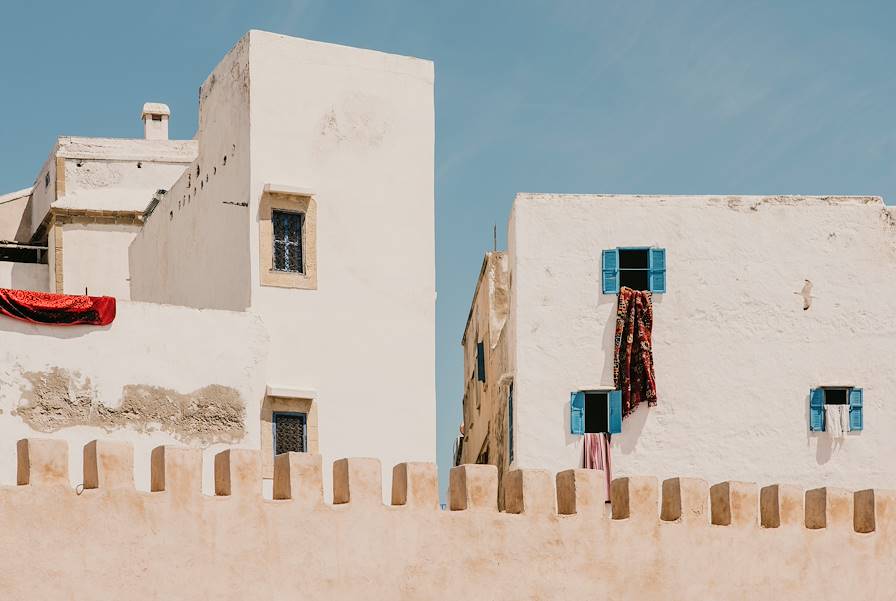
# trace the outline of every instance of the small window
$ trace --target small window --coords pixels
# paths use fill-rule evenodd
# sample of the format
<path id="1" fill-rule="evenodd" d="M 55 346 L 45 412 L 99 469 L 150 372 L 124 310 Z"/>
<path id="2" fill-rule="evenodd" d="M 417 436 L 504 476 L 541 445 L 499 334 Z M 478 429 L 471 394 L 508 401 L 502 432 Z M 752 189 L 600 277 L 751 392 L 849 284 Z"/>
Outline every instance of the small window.
<path id="1" fill-rule="evenodd" d="M 608 392 L 587 392 L 585 395 L 585 433 L 604 433 L 609 431 L 609 417 Z"/>
<path id="2" fill-rule="evenodd" d="M 290 452 L 306 452 L 306 414 L 302 413 L 274 413 L 272 422 L 274 443 L 274 455 Z"/>
<path id="3" fill-rule="evenodd" d="M 863 427 L 863 389 L 852 387 L 831 387 L 817 388 L 810 390 L 809 425 L 810 431 L 826 431 L 825 416 L 825 406 L 839 405 L 848 407 L 849 423 L 849 431 L 861 431 Z"/>
<path id="4" fill-rule="evenodd" d="M 45 188 L 48 188 L 50 183 L 50 175 L 48 171 L 45 175 L 45 179 L 44 180 L 45 184 Z"/>
<path id="5" fill-rule="evenodd" d="M 476 350 L 477 370 L 477 379 L 481 382 L 486 382 L 486 373 L 485 358 L 484 343 L 480 341 L 477 344 Z"/>
<path id="6" fill-rule="evenodd" d="M 650 290 L 649 281 L 649 258 L 648 249 L 619 249 L 619 282 L 621 287 L 627 287 L 637 290 Z"/>
<path id="7" fill-rule="evenodd" d="M 153 121 L 162 121 L 162 115 L 160 114 L 154 114 L 151 116 Z"/>
<path id="8" fill-rule="evenodd" d="M 615 248 L 602 251 L 602 293 L 607 294 L 616 294 L 623 287 L 656 293 L 664 293 L 666 289 L 666 271 L 665 248 L 633 247 L 631 248 Z"/>
<path id="9" fill-rule="evenodd" d="M 298 273 L 304 273 L 302 238 L 304 222 L 304 213 L 272 210 L 273 234 L 273 267 L 275 271 Z"/>
<path id="10" fill-rule="evenodd" d="M 594 391 L 580 391 L 571 393 L 570 412 L 570 430 L 572 434 L 599 433 L 621 433 L 622 415 L 622 396 L 620 390 L 596 390 Z"/>

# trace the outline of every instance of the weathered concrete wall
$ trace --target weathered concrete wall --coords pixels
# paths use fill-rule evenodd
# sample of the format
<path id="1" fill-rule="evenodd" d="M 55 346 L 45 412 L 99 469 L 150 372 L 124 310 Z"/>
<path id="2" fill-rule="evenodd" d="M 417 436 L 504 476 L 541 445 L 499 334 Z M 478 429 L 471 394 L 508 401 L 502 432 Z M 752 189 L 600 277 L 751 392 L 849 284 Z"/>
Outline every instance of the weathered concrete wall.
<path id="1" fill-rule="evenodd" d="M 0 196 L 0 240 L 9 241 L 28 241 L 30 232 L 30 210 L 29 203 L 32 189 L 28 188 Z"/>
<path id="2" fill-rule="evenodd" d="M 766 482 L 780 480 L 805 485 L 896 487 L 896 465 L 884 458 L 896 455 L 896 404 L 889 401 L 896 392 L 896 376 L 890 357 L 896 326 L 892 298 L 896 288 L 896 221 L 878 198 L 561 196 L 521 195 L 516 198 L 511 226 L 512 316 L 515 335 L 516 466 L 561 469 L 582 465 L 581 437 L 569 434 L 569 392 L 613 384 L 613 359 L 616 295 L 601 295 L 601 250 L 619 246 L 655 246 L 667 249 L 667 293 L 654 295 L 654 354 L 659 403 L 655 408 L 642 407 L 624 420 L 622 435 L 613 435 L 612 458 L 616 474 L 692 475 L 714 480 L 729 477 Z M 827 433 L 808 432 L 808 392 L 813 386 L 856 385 L 865 389 L 864 431 L 851 433 L 841 442 L 834 442 Z M 804 311 L 801 289 L 808 278 L 813 284 L 811 308 Z"/>
<path id="3" fill-rule="evenodd" d="M 271 353 L 267 377 L 270 385 L 318 392 L 320 450 L 326 461 L 339 456 L 376 454 L 392 464 L 403 459 L 434 460 L 435 454 L 434 310 L 435 306 L 433 64 L 428 61 L 254 31 L 249 34 L 251 107 L 251 184 L 248 210 L 251 253 L 251 309 L 271 325 Z M 317 289 L 306 290 L 259 285 L 259 205 L 266 183 L 312 189 L 317 207 Z"/>
<path id="4" fill-rule="evenodd" d="M 8 288 L 24 290 L 49 291 L 49 273 L 47 264 L 22 263 L 14 262 L 0 261 L 0 288 Z"/>
<path id="5" fill-rule="evenodd" d="M 225 57 L 201 87 L 198 139 L 199 155 L 166 194 L 130 247 L 129 256 L 132 298 L 136 300 L 221 309 L 242 310 L 248 307 L 250 295 L 249 207 L 249 50 L 248 37 L 244 37 Z"/>
<path id="6" fill-rule="evenodd" d="M 266 389 L 263 375 L 268 349 L 266 332 L 257 315 L 128 302 L 118 302 L 116 320 L 108 327 L 78 326 L 40 326 L 2 317 L 0 323 L 0 482 L 9 482 L 14 465 L 10 456 L 16 439 L 41 433 L 79 445 L 100 435 L 133 442 L 144 456 L 156 444 L 178 442 L 208 449 L 210 454 L 223 443 L 237 443 L 259 448 L 261 403 Z M 72 463 L 71 482 L 80 482 L 79 465 Z M 148 479 L 137 480 L 141 488 L 148 489 Z"/>
<path id="7" fill-rule="evenodd" d="M 498 467 L 499 485 L 503 484 L 503 475 L 509 465 L 507 400 L 512 379 L 507 357 L 507 338 L 504 331 L 509 308 L 509 262 L 505 253 L 491 252 L 485 256 L 462 340 L 464 356 L 464 430 L 462 463 L 487 463 Z M 485 345 L 485 382 L 479 380 L 477 370 L 477 345 L 480 341 Z"/>
<path id="8" fill-rule="evenodd" d="M 612 516 L 606 515 L 599 471 L 566 471 L 555 478 L 542 470 L 509 473 L 505 514 L 496 511 L 496 472 L 493 466 L 464 466 L 451 470 L 451 511 L 438 511 L 437 474 L 434 464 L 399 464 L 393 472 L 392 506 L 382 505 L 379 461 L 371 459 L 343 459 L 333 465 L 333 506 L 322 503 L 322 467 L 319 455 L 283 454 L 276 460 L 276 501 L 260 499 L 260 460 L 257 452 L 231 449 L 215 456 L 215 497 L 200 495 L 200 455 L 194 451 L 161 446 L 152 453 L 152 492 L 138 493 L 132 487 L 134 457 L 128 446 L 99 440 L 73 451 L 84 458 L 83 489 L 73 490 L 66 478 L 67 446 L 56 441 L 24 440 L 18 444 L 17 486 L 0 488 L 0 549 L 5 551 L 0 570 L 5 599 L 282 599 L 495 599 L 636 599 L 640 600 L 695 599 L 792 600 L 841 599 L 890 600 L 896 581 L 896 493 L 870 490 L 853 493 L 837 489 L 799 490 L 779 485 L 758 492 L 755 485 L 733 482 L 709 488 L 704 481 L 676 479 L 663 482 L 662 495 L 655 477 L 614 480 Z"/>
<path id="9" fill-rule="evenodd" d="M 139 230 L 140 225 L 85 223 L 70 223 L 62 226 L 63 262 L 63 291 L 67 294 L 84 294 L 85 288 L 90 295 L 103 295 L 125 300 L 130 299 L 130 276 L 128 260 L 128 248 Z"/>

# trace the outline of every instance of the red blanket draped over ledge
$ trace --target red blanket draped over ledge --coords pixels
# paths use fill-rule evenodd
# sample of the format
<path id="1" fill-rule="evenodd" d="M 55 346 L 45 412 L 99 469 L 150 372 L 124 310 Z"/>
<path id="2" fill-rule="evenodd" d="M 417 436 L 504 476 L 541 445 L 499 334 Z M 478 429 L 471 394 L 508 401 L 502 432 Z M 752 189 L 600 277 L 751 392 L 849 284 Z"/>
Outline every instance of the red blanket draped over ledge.
<path id="1" fill-rule="evenodd" d="M 108 325 L 114 320 L 116 312 L 116 302 L 114 297 L 57 294 L 24 290 L 0 289 L 0 314 L 32 323 L 51 325 Z"/>

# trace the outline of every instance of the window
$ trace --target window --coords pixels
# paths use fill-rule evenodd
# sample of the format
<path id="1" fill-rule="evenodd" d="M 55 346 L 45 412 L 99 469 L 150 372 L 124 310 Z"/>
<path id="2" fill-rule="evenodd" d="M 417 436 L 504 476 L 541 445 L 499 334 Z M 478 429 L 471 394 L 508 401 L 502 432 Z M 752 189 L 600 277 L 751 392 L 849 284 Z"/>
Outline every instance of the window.
<path id="1" fill-rule="evenodd" d="M 570 412 L 570 430 L 572 434 L 597 433 L 620 433 L 622 422 L 622 398 L 621 391 L 615 390 L 596 390 L 592 391 L 579 391 L 571 393 Z"/>
<path id="2" fill-rule="evenodd" d="M 45 182 L 45 188 L 48 188 L 50 183 L 50 175 L 48 171 L 45 175 L 44 184 Z"/>
<path id="3" fill-rule="evenodd" d="M 304 214 L 277 210 L 272 210 L 273 238 L 273 268 L 277 271 L 299 273 L 304 273 L 302 245 L 302 238 L 304 223 Z"/>
<path id="4" fill-rule="evenodd" d="M 513 382 L 510 382 L 508 390 L 508 395 L 507 408 L 508 414 L 507 418 L 508 428 L 507 436 L 508 444 L 508 464 L 512 463 L 514 459 L 513 420 Z"/>
<path id="5" fill-rule="evenodd" d="M 665 248 L 633 247 L 609 249 L 602 251 L 602 293 L 607 294 L 617 294 L 622 286 L 634 289 L 662 293 L 666 292 L 666 269 Z"/>
<path id="6" fill-rule="evenodd" d="M 310 290 L 317 290 L 316 202 L 310 192 L 275 187 L 267 183 L 261 198 L 259 210 L 259 283 L 263 286 Z"/>
<path id="7" fill-rule="evenodd" d="M 273 413 L 272 428 L 273 426 L 274 451 L 274 455 L 290 452 L 306 452 L 307 447 L 306 442 L 306 414 L 302 413 L 278 413 Z"/>
<path id="8" fill-rule="evenodd" d="M 486 382 L 486 375 L 485 358 L 484 343 L 480 341 L 477 344 L 476 350 L 477 370 L 477 379 L 481 382 Z"/>
<path id="9" fill-rule="evenodd" d="M 825 405 L 848 405 L 850 431 L 863 431 L 863 389 L 858 387 L 821 387 L 810 390 L 809 425 L 810 431 L 825 431 Z"/>

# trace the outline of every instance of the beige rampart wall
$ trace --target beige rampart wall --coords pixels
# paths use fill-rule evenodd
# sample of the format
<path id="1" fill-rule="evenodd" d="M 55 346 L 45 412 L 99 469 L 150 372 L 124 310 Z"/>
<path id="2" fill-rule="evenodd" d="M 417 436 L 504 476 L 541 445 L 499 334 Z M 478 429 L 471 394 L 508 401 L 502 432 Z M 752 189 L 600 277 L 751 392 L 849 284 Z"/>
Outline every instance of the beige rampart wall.
<path id="1" fill-rule="evenodd" d="M 73 451 L 84 457 L 83 484 L 73 490 L 67 478 L 68 448 L 64 441 L 32 439 L 17 443 L 16 486 L 0 487 L 0 542 L 5 554 L 0 570 L 5 599 L 323 599 L 636 599 L 640 601 L 679 599 L 863 599 L 891 599 L 895 585 L 896 493 L 869 490 L 852 493 L 836 489 L 799 490 L 777 485 L 758 491 L 755 485 L 731 482 L 709 488 L 704 480 L 627 478 L 612 482 L 612 516 L 605 510 L 599 471 L 569 470 L 555 477 L 543 470 L 512 471 L 506 476 L 506 512 L 496 510 L 497 475 L 494 466 L 461 466 L 451 471 L 450 511 L 438 511 L 436 466 L 424 463 L 399 464 L 393 469 L 392 506 L 382 505 L 380 461 L 372 459 L 342 459 L 332 465 L 334 506 L 322 502 L 322 464 L 318 455 L 288 454 L 276 457 L 274 501 L 261 497 L 259 452 L 232 448 L 214 456 L 215 497 L 200 494 L 201 454 L 196 450 L 159 446 L 151 452 L 151 492 L 134 491 L 133 450 L 126 444 L 97 440 Z"/>

